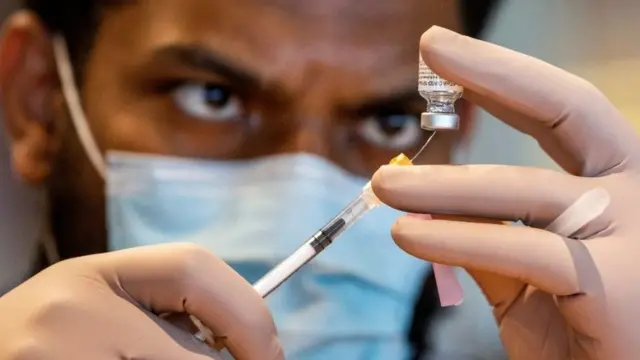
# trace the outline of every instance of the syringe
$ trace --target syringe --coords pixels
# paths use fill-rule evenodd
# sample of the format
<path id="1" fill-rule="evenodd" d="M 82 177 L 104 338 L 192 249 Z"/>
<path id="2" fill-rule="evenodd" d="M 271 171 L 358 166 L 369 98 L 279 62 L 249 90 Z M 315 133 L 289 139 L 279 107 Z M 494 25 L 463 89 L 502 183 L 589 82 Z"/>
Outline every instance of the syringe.
<path id="1" fill-rule="evenodd" d="M 304 243 L 293 253 L 277 265 L 253 285 L 258 294 L 263 298 L 269 295 L 307 263 L 318 255 L 369 211 L 379 206 L 381 202 L 373 192 L 370 181 L 363 188 L 360 194 L 335 217 Z M 223 341 L 219 345 L 217 337 L 197 319 L 192 316 L 191 319 L 200 331 L 194 336 L 220 350 L 224 347 Z M 429 143 L 435 133 L 434 131 L 423 147 L 412 159 L 401 153 L 390 161 L 389 165 L 413 165 L 413 161 Z"/>
<path id="2" fill-rule="evenodd" d="M 291 255 L 284 260 L 254 284 L 254 288 L 262 297 L 266 297 L 307 263 L 319 254 L 363 216 L 368 212 L 381 204 L 380 200 L 374 194 L 369 181 L 363 188 L 360 194 L 335 217 L 310 238 Z M 413 165 L 412 160 L 402 153 L 394 158 L 388 163 L 391 165 Z"/>
<path id="3" fill-rule="evenodd" d="M 293 253 L 254 284 L 254 288 L 262 297 L 266 297 L 308 262 L 321 252 L 369 211 L 381 204 L 380 200 L 376 197 L 371 188 L 370 181 L 363 188 L 360 194 L 343 210 Z M 458 85 L 442 79 L 427 67 L 420 56 L 419 61 L 419 92 L 428 102 L 428 112 L 421 114 L 421 128 L 432 133 L 420 150 L 410 159 L 404 154 L 398 155 L 389 162 L 390 165 L 413 165 L 413 161 L 427 148 L 438 130 L 457 130 L 459 126 L 459 116 L 455 113 L 454 102 L 462 96 L 462 88 Z"/>
<path id="4" fill-rule="evenodd" d="M 310 238 L 291 255 L 281 262 L 254 284 L 254 288 L 263 298 L 269 295 L 307 263 L 319 254 L 363 216 L 368 212 L 381 204 L 380 200 L 374 194 L 369 181 L 363 188 L 360 194 L 343 210 Z M 390 165 L 413 165 L 414 160 L 426 149 L 438 131 L 458 130 L 460 120 L 455 110 L 454 103 L 462 97 L 463 87 L 443 79 L 429 69 L 420 56 L 419 61 L 419 82 L 418 89 L 421 96 L 427 100 L 427 111 L 421 114 L 420 128 L 432 132 L 422 148 L 410 159 L 403 154 L 398 155 L 389 162 Z M 195 318 L 194 323 L 202 330 L 196 336 L 203 340 L 210 338 L 211 333 Z"/>

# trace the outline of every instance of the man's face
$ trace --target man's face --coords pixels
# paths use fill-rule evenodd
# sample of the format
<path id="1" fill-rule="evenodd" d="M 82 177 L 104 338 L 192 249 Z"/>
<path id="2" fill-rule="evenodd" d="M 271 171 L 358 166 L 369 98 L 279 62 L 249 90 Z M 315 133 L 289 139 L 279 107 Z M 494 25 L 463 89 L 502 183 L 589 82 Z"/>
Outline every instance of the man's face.
<path id="1" fill-rule="evenodd" d="M 196 158 L 236 160 L 280 153 L 306 152 L 319 155 L 358 175 L 369 176 L 381 165 L 400 152 L 412 154 L 423 144 L 426 134 L 421 130 L 416 116 L 425 109 L 425 102 L 417 94 L 417 71 L 418 43 L 421 33 L 434 24 L 457 30 L 457 8 L 454 2 L 437 0 L 362 1 L 260 0 L 155 0 L 133 2 L 107 8 L 82 73 L 81 93 L 84 107 L 94 137 L 102 151 L 113 149 Z M 103 184 L 89 164 L 60 102 L 59 89 L 51 92 L 46 117 L 53 119 L 54 130 L 48 131 L 55 144 L 51 155 L 28 161 L 16 161 L 16 167 L 35 166 L 35 162 L 49 162 L 50 180 L 55 231 L 61 243 L 68 241 L 85 250 L 67 252 L 71 254 L 99 251 L 104 244 L 104 213 Z M 442 135 L 429 150 L 429 162 L 446 162 L 456 135 Z M 85 243 L 95 238 L 95 246 Z"/>

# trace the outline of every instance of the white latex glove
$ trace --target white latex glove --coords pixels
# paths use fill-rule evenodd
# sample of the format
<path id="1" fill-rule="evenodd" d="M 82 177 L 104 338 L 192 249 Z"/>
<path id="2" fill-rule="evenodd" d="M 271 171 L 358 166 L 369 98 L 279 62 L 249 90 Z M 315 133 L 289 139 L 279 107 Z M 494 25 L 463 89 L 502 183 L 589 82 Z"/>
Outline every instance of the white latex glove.
<path id="1" fill-rule="evenodd" d="M 222 261 L 206 250 L 191 244 L 172 244 L 139 248 L 67 260 L 48 268 L 0 299 L 0 360 L 47 359 L 58 360 L 81 359 L 103 360 L 110 359 L 189 360 L 222 358 L 219 354 L 184 330 L 173 325 L 157 315 L 167 313 L 194 315 L 217 334 L 226 338 L 224 344 L 237 360 L 283 360 L 282 347 L 277 339 L 273 322 L 263 300 L 249 284 Z"/>
<path id="2" fill-rule="evenodd" d="M 399 219 L 392 232 L 396 243 L 409 253 L 427 261 L 466 268 L 482 289 L 491 305 L 510 359 L 581 359 L 626 360 L 640 358 L 640 272 L 635 268 L 640 260 L 640 142 L 632 128 L 617 109 L 590 83 L 539 60 L 440 28 L 431 28 L 421 39 L 422 58 L 438 74 L 465 87 L 465 96 L 511 126 L 536 138 L 544 150 L 570 174 L 534 168 L 488 165 L 452 166 L 385 166 L 374 176 L 373 188 L 380 200 L 405 212 L 433 214 L 434 221 L 407 216 Z M 515 221 L 522 220 L 526 226 L 507 226 L 490 222 L 477 223 L 442 218 L 442 213 L 473 217 Z"/>

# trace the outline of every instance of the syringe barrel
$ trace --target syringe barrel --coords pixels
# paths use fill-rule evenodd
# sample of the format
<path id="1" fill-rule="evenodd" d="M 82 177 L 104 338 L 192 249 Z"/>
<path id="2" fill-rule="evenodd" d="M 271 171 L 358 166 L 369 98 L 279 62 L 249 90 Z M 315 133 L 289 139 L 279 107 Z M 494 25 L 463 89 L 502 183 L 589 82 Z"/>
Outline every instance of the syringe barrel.
<path id="1" fill-rule="evenodd" d="M 315 239 L 311 242 L 311 246 L 318 252 L 322 251 L 347 230 L 369 211 L 380 205 L 381 202 L 374 193 L 371 186 L 371 182 L 368 182 L 363 188 L 361 193 L 335 217 L 313 237 Z M 391 165 L 400 165 L 402 166 L 413 165 L 411 160 L 405 154 L 399 154 L 388 163 Z"/>
<path id="2" fill-rule="evenodd" d="M 314 236 L 316 240 L 311 243 L 314 249 L 319 252 L 323 250 L 339 237 L 370 210 L 378 206 L 380 203 L 371 190 L 370 186 L 366 186 L 358 197 L 357 197 L 335 217 Z"/>
<path id="3" fill-rule="evenodd" d="M 290 256 L 279 264 L 253 286 L 263 296 L 267 296 L 289 277 L 305 264 L 321 252 L 353 225 L 368 212 L 381 204 L 380 200 L 374 194 L 369 181 L 363 188 L 360 194 L 336 216 L 299 248 Z M 396 165 L 412 165 L 411 161 L 405 154 L 401 154 L 391 160 L 389 164 Z"/>

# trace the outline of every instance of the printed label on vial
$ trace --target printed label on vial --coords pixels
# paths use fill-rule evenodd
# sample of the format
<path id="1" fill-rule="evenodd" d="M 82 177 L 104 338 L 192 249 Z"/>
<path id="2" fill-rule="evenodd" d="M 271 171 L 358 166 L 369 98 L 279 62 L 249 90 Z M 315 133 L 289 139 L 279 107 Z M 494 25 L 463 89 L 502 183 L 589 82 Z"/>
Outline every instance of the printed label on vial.
<path id="1" fill-rule="evenodd" d="M 433 72 L 424 62 L 421 56 L 419 58 L 419 77 L 418 92 L 432 92 L 436 91 L 457 92 L 463 92 L 463 87 L 450 81 L 449 81 L 442 78 Z"/>

